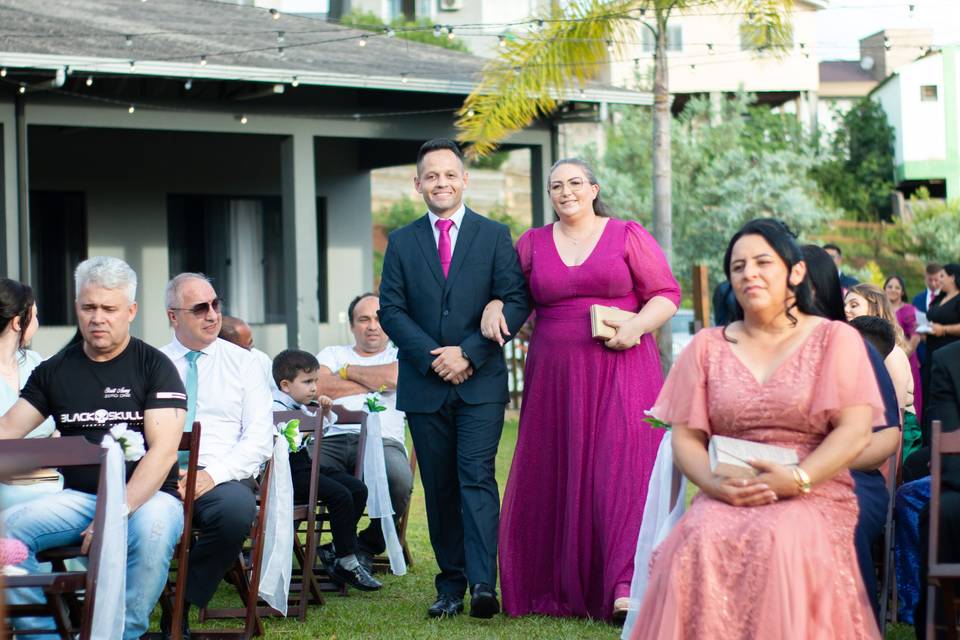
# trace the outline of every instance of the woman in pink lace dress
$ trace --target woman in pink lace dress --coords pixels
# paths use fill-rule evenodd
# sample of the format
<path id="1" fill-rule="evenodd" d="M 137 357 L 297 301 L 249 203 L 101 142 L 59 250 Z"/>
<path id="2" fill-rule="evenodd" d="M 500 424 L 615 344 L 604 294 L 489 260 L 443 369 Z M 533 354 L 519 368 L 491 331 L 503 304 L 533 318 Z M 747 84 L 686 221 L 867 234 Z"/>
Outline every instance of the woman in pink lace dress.
<path id="1" fill-rule="evenodd" d="M 518 441 L 504 496 L 500 530 L 500 565 L 504 610 L 511 616 L 538 614 L 608 619 L 626 612 L 635 546 L 643 513 L 646 488 L 663 432 L 644 423 L 644 411 L 651 407 L 663 382 L 654 331 L 675 313 L 681 292 L 658 245 L 639 223 L 609 218 L 599 197 L 600 188 L 590 169 L 581 160 L 560 160 L 550 172 L 549 193 L 559 221 L 527 232 L 518 240 L 517 249 L 535 306 L 535 323 L 526 362 Z M 605 342 L 591 338 L 590 305 L 601 304 L 639 312 L 631 321 L 618 325 L 615 337 Z M 485 336 L 499 338 L 496 321 L 491 327 L 484 321 Z"/>
<path id="2" fill-rule="evenodd" d="M 814 316 L 800 249 L 788 229 L 776 220 L 754 220 L 735 235 L 725 257 L 725 269 L 745 318 L 726 327 L 701 331 L 678 359 L 652 411 L 658 418 L 672 424 L 675 462 L 700 489 L 690 508 L 652 556 L 650 581 L 631 637 L 640 639 L 705 638 L 783 640 L 880 638 L 857 567 L 853 543 L 858 507 L 847 466 L 869 442 L 873 420 L 882 412 L 882 403 L 862 338 L 850 326 Z M 796 449 L 801 463 L 796 469 L 754 460 L 759 475 L 750 480 L 725 479 L 711 474 L 707 451 L 708 438 L 716 434 Z"/>

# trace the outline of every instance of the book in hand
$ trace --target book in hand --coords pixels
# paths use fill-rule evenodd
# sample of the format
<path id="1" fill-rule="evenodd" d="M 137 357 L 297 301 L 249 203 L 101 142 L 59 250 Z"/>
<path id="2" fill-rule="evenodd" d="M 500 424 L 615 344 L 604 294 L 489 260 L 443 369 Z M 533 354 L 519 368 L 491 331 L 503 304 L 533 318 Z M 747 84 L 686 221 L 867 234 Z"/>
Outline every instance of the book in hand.
<path id="1" fill-rule="evenodd" d="M 919 310 L 915 310 L 916 321 L 917 325 L 915 329 L 915 333 L 928 334 L 932 334 L 933 332 L 932 328 L 929 323 L 926 313 Z"/>
<path id="2" fill-rule="evenodd" d="M 613 338 L 616 333 L 616 329 L 606 324 L 604 320 L 619 321 L 626 321 L 632 319 L 637 313 L 607 306 L 595 304 L 590 306 L 591 325 L 592 337 L 596 339 L 608 340 Z"/>
<path id="3" fill-rule="evenodd" d="M 711 471 L 716 475 L 728 478 L 753 478 L 760 472 L 749 464 L 748 460 L 760 460 L 772 462 L 786 466 L 800 464 L 795 450 L 774 445 L 763 444 L 741 439 L 714 435 L 709 439 L 708 452 Z"/>

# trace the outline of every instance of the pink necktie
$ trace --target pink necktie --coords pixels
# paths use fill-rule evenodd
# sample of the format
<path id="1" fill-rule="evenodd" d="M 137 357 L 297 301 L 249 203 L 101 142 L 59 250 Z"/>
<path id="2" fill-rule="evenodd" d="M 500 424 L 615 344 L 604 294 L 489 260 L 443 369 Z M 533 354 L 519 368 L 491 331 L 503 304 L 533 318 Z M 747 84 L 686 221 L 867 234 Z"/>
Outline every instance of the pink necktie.
<path id="1" fill-rule="evenodd" d="M 449 219 L 438 219 L 435 224 L 439 232 L 438 249 L 441 266 L 445 277 L 447 277 L 452 257 L 451 246 L 451 241 L 449 231 L 454 222 Z"/>

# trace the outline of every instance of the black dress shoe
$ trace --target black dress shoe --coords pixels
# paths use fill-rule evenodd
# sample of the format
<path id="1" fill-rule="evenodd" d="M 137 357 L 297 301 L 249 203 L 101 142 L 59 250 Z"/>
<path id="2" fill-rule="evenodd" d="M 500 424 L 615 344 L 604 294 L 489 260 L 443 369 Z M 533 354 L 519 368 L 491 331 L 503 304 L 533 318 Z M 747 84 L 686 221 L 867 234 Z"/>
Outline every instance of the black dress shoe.
<path id="1" fill-rule="evenodd" d="M 373 555 L 367 552 L 362 550 L 358 550 L 355 555 L 358 561 L 371 575 L 374 573 L 373 566 Z"/>
<path id="2" fill-rule="evenodd" d="M 172 636 L 171 630 L 172 628 L 172 616 L 166 613 L 161 614 L 160 624 L 161 632 L 163 640 L 169 640 Z M 191 632 L 189 626 L 188 616 L 185 613 L 181 627 L 181 636 L 182 640 L 191 640 Z"/>
<path id="3" fill-rule="evenodd" d="M 361 591 L 376 591 L 382 588 L 382 583 L 371 575 L 362 564 L 358 564 L 354 569 L 347 569 L 337 561 L 329 570 L 331 579 L 339 584 L 348 584 Z"/>
<path id="4" fill-rule="evenodd" d="M 500 612 L 500 606 L 494 589 L 488 585 L 483 583 L 478 583 L 473 586 L 471 590 L 472 596 L 471 601 L 470 616 L 478 618 L 490 618 Z"/>
<path id="5" fill-rule="evenodd" d="M 437 618 L 450 617 L 459 614 L 463 612 L 463 599 L 449 594 L 440 594 L 437 599 L 428 609 L 428 617 L 433 618 Z"/>

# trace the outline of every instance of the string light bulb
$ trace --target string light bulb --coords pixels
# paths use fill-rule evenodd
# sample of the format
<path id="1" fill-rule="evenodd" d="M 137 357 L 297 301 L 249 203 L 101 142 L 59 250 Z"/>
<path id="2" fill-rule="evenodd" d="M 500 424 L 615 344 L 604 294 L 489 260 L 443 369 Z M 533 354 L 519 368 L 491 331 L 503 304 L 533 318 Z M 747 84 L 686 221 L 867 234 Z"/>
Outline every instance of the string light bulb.
<path id="1" fill-rule="evenodd" d="M 85 81 L 85 86 L 89 87 L 93 85 L 94 81 L 92 76 L 88 76 Z"/>
<path id="2" fill-rule="evenodd" d="M 127 47 L 131 47 L 133 43 L 132 36 L 130 35 L 126 35 L 125 38 L 125 44 Z"/>
<path id="3" fill-rule="evenodd" d="M 614 45 L 612 41 L 607 39 L 606 44 L 606 48 L 608 52 L 608 53 L 613 54 L 614 52 Z"/>
<path id="4" fill-rule="evenodd" d="M 884 41 L 884 47 L 887 51 L 891 50 L 892 46 L 892 42 L 890 38 L 885 36 Z"/>
<path id="5" fill-rule="evenodd" d="M 452 40 L 455 38 L 454 34 L 454 30 L 452 26 L 447 27 L 447 36 L 448 40 Z"/>
<path id="6" fill-rule="evenodd" d="M 201 55 L 200 58 L 199 64 L 202 66 L 206 66 L 207 64 L 207 60 L 206 55 Z"/>
<path id="7" fill-rule="evenodd" d="M 711 43 L 707 43 L 707 48 L 710 55 L 712 55 L 714 52 L 714 45 Z"/>
<path id="8" fill-rule="evenodd" d="M 277 43 L 278 45 L 282 45 L 284 43 L 285 39 L 285 32 L 283 31 L 278 31 L 277 34 Z"/>
<path id="9" fill-rule="evenodd" d="M 368 37 L 367 35 L 362 35 L 358 42 L 358 46 L 361 47 L 365 47 L 367 43 Z"/>
<path id="10" fill-rule="evenodd" d="M 7 72 L 8 73 L 6 68 L 0 68 L 0 78 L 4 78 L 7 76 Z"/>
<path id="11" fill-rule="evenodd" d="M 275 8 L 270 8 L 269 11 L 270 16 L 275 20 L 279 20 L 280 16 L 280 12 Z"/>
<path id="12" fill-rule="evenodd" d="M 690 70 L 693 71 L 696 69 L 696 65 L 694 64 L 690 64 Z"/>
<path id="13" fill-rule="evenodd" d="M 534 30 L 539 33 L 543 31 L 544 25 L 544 20 L 542 19 L 537 19 L 534 23 Z"/>
<path id="14" fill-rule="evenodd" d="M 295 88 L 299 86 L 299 80 L 297 76 L 293 76 L 291 83 L 291 86 Z"/>
<path id="15" fill-rule="evenodd" d="M 281 46 L 277 48 L 277 52 L 278 56 L 282 58 L 285 57 L 285 48 Z"/>
<path id="16" fill-rule="evenodd" d="M 136 68 L 136 64 L 134 60 L 130 60 L 129 63 L 129 67 L 130 71 L 134 71 Z"/>
<path id="17" fill-rule="evenodd" d="M 506 38 L 504 35 L 499 35 L 498 38 L 498 45 L 501 49 L 505 48 L 507 43 Z"/>
<path id="18" fill-rule="evenodd" d="M 385 35 L 389 38 L 393 38 L 396 34 L 395 30 L 391 27 L 387 25 L 384 30 Z"/>
<path id="19" fill-rule="evenodd" d="M 433 36 L 439 38 L 442 34 L 442 27 L 439 25 L 434 25 L 433 30 Z"/>
<path id="20" fill-rule="evenodd" d="M 134 105 L 131 104 L 128 108 L 128 113 L 131 114 L 135 113 L 136 110 Z"/>
<path id="21" fill-rule="evenodd" d="M 248 120 L 247 116 L 244 114 L 240 114 L 242 115 L 237 116 L 237 120 L 243 125 L 247 124 Z"/>
<path id="22" fill-rule="evenodd" d="M 26 92 L 26 85 L 23 83 L 21 83 L 18 90 L 20 94 L 25 94 Z"/>
<path id="23" fill-rule="evenodd" d="M 188 79 L 184 82 L 184 86 L 183 84 L 185 90 L 188 91 L 192 90 L 193 85 L 192 83 L 192 79 Z"/>
<path id="24" fill-rule="evenodd" d="M 401 81 L 403 84 L 407 84 L 408 82 L 408 76 L 406 73 L 402 73 L 401 76 Z"/>

